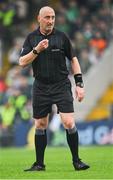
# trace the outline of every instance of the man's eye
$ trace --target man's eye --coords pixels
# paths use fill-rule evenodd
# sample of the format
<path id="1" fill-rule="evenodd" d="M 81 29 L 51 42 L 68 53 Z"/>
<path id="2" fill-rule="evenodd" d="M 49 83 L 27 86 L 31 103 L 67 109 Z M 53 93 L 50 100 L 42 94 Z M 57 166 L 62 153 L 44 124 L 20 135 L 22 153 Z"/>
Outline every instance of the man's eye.
<path id="1" fill-rule="evenodd" d="M 53 15 L 52 17 L 46 16 L 45 19 L 49 20 L 50 19 L 54 20 L 55 18 Z"/>
<path id="2" fill-rule="evenodd" d="M 49 17 L 45 17 L 45 19 L 49 19 Z"/>

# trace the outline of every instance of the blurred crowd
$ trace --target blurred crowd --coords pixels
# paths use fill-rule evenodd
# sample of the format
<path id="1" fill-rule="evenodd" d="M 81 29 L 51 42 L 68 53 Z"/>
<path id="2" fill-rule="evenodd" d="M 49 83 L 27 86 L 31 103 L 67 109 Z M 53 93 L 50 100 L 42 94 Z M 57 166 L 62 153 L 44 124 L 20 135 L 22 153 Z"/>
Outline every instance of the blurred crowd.
<path id="1" fill-rule="evenodd" d="M 21 49 L 25 38 L 27 34 L 35 29 L 38 25 L 36 19 L 37 13 L 39 9 L 43 6 L 48 5 L 54 8 L 56 13 L 56 28 L 66 33 L 70 38 L 75 53 L 79 60 L 83 74 L 87 73 L 91 66 L 97 65 L 98 62 L 102 59 L 102 55 L 109 46 L 112 38 L 113 38 L 113 29 L 112 25 L 113 17 L 113 0 L 70 0 L 71 1 L 63 0 L 43 0 L 45 1 L 37 0 L 20 0 L 16 1 L 10 0 L 0 0 L 0 138 L 4 134 L 12 132 L 15 124 L 24 121 L 32 121 L 31 98 L 31 92 L 33 80 L 31 66 L 29 66 L 23 69 L 18 66 L 18 62 Z"/>

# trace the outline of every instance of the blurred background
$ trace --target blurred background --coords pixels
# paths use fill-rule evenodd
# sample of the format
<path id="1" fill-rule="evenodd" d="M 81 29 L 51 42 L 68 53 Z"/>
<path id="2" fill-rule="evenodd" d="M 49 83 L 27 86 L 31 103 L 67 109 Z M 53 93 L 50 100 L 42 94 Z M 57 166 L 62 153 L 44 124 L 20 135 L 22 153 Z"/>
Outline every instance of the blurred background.
<path id="1" fill-rule="evenodd" d="M 98 145 L 113 144 L 113 0 L 69 0 L 71 1 L 63 0 L 0 0 L 0 148 L 5 147 L 22 147 L 26 146 L 33 147 L 34 127 L 34 123 L 32 117 L 32 108 L 31 93 L 33 80 L 31 66 L 26 67 L 24 69 L 18 66 L 20 51 L 27 34 L 35 29 L 38 25 L 36 21 L 37 11 L 43 6 L 49 5 L 55 9 L 56 13 L 56 27 L 60 30 L 65 32 L 69 36 L 76 55 L 78 58 L 82 69 L 85 86 L 86 96 L 82 103 L 78 103 L 74 100 L 75 116 L 79 133 L 80 143 L 81 146 L 87 146 L 95 144 Z M 56 113 L 56 107 L 54 104 L 53 110 L 49 117 L 50 121 L 48 129 L 48 146 L 66 146 L 65 132 L 60 121 L 59 114 Z M 69 69 L 70 73 L 69 77 L 73 85 L 72 91 L 74 92 L 74 81 L 71 73 L 69 62 L 67 65 Z"/>

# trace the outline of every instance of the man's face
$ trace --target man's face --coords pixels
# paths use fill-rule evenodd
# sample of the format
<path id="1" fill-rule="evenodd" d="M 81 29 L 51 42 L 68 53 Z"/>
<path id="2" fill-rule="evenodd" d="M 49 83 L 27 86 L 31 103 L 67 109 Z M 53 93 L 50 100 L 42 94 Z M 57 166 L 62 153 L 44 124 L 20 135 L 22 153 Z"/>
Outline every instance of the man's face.
<path id="1" fill-rule="evenodd" d="M 49 8 L 44 8 L 46 9 L 41 9 L 43 10 L 39 13 L 38 20 L 38 21 L 40 25 L 40 30 L 45 33 L 48 33 L 52 31 L 55 23 L 55 13 L 53 9 Z"/>

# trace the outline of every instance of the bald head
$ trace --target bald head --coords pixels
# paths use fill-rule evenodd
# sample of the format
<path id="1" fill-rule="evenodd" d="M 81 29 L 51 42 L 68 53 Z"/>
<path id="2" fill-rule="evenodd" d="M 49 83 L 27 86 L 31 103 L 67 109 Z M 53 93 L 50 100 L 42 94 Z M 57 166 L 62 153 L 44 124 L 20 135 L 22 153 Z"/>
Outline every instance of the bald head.
<path id="1" fill-rule="evenodd" d="M 55 13 L 54 9 L 48 6 L 45 6 L 41 8 L 39 12 L 38 18 L 39 26 L 40 24 L 40 29 L 41 33 L 48 34 L 52 32 L 54 26 L 55 20 Z"/>
<path id="2" fill-rule="evenodd" d="M 46 12 L 53 12 L 55 14 L 54 10 L 52 10 L 54 9 L 48 6 L 45 6 L 41 8 L 39 12 L 39 16 L 43 16 Z"/>

